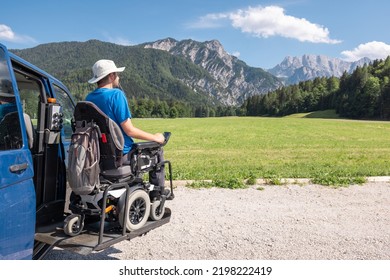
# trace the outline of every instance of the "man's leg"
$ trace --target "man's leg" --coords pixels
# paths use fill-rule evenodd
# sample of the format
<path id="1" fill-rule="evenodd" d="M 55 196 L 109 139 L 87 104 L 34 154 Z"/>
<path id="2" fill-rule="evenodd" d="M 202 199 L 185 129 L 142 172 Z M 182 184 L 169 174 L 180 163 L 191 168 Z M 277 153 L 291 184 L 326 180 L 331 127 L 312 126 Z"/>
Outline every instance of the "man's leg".
<path id="1" fill-rule="evenodd" d="M 163 187 L 165 186 L 165 168 L 163 164 L 161 167 L 149 172 L 149 181 L 151 184 Z M 164 161 L 164 153 L 162 149 L 160 149 L 157 155 L 158 161 L 158 163 L 160 163 Z"/>

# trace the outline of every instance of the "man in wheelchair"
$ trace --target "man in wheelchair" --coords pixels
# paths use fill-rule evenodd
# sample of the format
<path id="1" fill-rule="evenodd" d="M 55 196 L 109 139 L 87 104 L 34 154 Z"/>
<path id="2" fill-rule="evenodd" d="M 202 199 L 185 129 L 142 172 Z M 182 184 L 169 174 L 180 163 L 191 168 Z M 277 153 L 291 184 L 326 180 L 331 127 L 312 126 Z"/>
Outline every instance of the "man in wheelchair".
<path id="1" fill-rule="evenodd" d="M 148 219 L 156 221 L 162 218 L 165 210 L 164 205 L 166 200 L 173 199 L 171 166 L 169 161 L 165 161 L 163 155 L 163 147 L 168 141 L 170 133 L 160 133 L 152 134 L 135 127 L 131 121 L 131 113 L 124 93 L 120 87 L 118 73 L 123 71 L 124 67 L 118 69 L 112 60 L 98 60 L 92 68 L 94 76 L 88 83 L 97 83 L 97 88 L 86 97 L 86 101 L 78 102 L 75 109 L 74 118 L 74 126 L 97 126 L 99 131 L 100 173 L 98 186 L 91 191 L 79 191 L 71 186 L 72 190 L 69 208 L 73 214 L 65 219 L 64 230 L 66 234 L 73 236 L 78 234 L 84 229 L 84 220 L 100 218 L 100 233 L 104 231 L 104 225 L 107 220 L 114 223 L 119 223 L 124 230 L 133 231 L 140 229 L 145 225 Z M 170 189 L 165 189 L 165 164 L 168 164 L 170 179 Z M 149 176 L 149 182 L 144 182 L 143 177 L 147 172 Z M 135 143 L 134 138 L 148 141 Z"/>
<path id="2" fill-rule="evenodd" d="M 122 132 L 124 139 L 124 146 L 123 151 L 124 157 L 124 162 L 129 162 L 131 158 L 129 158 L 134 142 L 133 138 L 142 140 L 153 141 L 162 144 L 165 140 L 163 135 L 161 133 L 151 134 L 136 127 L 132 124 L 131 117 L 131 112 L 128 106 L 126 97 L 120 86 L 118 73 L 123 72 L 125 67 L 117 68 L 114 62 L 110 60 L 99 60 L 93 65 L 92 70 L 94 76 L 87 82 L 92 83 L 97 83 L 97 89 L 87 95 L 86 100 L 92 102 L 119 126 Z M 164 186 L 164 167 L 162 167 L 160 171 L 155 173 L 153 171 L 150 175 L 150 179 L 152 184 L 160 186 Z M 159 153 L 159 161 L 163 161 L 163 154 Z"/>

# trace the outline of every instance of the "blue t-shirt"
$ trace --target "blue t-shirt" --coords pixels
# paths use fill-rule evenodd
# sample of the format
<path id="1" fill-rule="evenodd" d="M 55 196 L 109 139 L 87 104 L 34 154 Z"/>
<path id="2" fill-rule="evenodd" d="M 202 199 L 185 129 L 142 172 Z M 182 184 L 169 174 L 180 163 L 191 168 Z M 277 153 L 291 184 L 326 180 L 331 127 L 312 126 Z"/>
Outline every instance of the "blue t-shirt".
<path id="1" fill-rule="evenodd" d="M 131 117 L 131 113 L 128 104 L 127 100 L 123 92 L 119 89 L 98 88 L 87 95 L 86 100 L 92 102 L 98 106 L 107 116 L 117 123 L 121 130 L 124 137 L 124 146 L 123 153 L 126 154 L 130 151 L 134 142 L 133 139 L 124 132 L 121 126 L 121 123 Z"/>

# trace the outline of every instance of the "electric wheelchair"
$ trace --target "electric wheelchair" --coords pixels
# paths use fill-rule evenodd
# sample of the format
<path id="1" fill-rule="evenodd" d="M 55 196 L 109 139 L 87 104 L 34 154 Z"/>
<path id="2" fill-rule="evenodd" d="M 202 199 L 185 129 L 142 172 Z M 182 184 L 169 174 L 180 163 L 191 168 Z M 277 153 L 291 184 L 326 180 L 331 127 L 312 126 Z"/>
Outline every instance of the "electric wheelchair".
<path id="1" fill-rule="evenodd" d="M 84 231 L 96 231 L 99 235 L 99 243 L 105 233 L 110 232 L 122 232 L 122 236 L 129 232 L 136 232 L 145 227 L 146 223 L 161 220 L 164 216 L 169 209 L 165 207 L 165 202 L 174 198 L 172 183 L 172 170 L 170 161 L 159 162 L 158 157 L 159 153 L 167 143 L 172 133 L 164 132 L 165 142 L 161 144 L 154 142 L 141 142 L 135 143 L 130 153 L 131 161 L 124 163 L 122 151 L 123 147 L 123 138 L 119 126 L 114 122 L 93 103 L 85 101 L 77 102 L 74 114 L 73 124 L 83 122 L 88 123 L 92 122 L 98 126 L 102 136 L 99 141 L 100 157 L 100 172 L 99 176 L 100 184 L 91 192 L 87 194 L 79 194 L 73 190 L 70 195 L 69 209 L 71 213 L 65 218 L 63 230 L 66 235 L 75 236 Z M 154 185 L 145 179 L 148 173 L 165 167 L 168 166 L 169 184 L 168 188 Z"/>

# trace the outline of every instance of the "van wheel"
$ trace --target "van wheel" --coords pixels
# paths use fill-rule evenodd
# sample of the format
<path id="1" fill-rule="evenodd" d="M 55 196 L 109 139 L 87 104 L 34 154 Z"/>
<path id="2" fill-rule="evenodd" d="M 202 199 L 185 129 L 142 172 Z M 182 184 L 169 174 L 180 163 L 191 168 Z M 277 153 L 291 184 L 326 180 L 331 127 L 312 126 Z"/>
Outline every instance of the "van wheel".
<path id="1" fill-rule="evenodd" d="M 133 231 L 142 228 L 146 223 L 148 219 L 150 212 L 150 199 L 148 194 L 143 190 L 136 190 L 127 196 L 128 204 L 128 216 L 125 222 L 126 224 L 126 229 L 129 231 Z M 122 227 L 124 227 L 125 206 L 126 192 L 120 198 L 118 203 L 119 211 L 119 222 Z"/>
<path id="2" fill-rule="evenodd" d="M 84 224 L 80 215 L 77 215 L 73 214 L 66 217 L 66 219 L 64 221 L 64 229 L 63 227 L 65 234 L 66 234 L 70 236 L 75 236 L 79 234 L 82 230 L 84 226 Z"/>
<path id="3" fill-rule="evenodd" d="M 164 215 L 165 211 L 165 206 L 162 210 L 160 214 L 159 215 L 161 201 L 157 200 L 152 203 L 149 218 L 150 216 L 151 220 L 156 221 L 160 220 Z"/>

